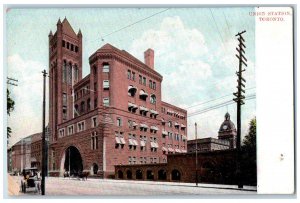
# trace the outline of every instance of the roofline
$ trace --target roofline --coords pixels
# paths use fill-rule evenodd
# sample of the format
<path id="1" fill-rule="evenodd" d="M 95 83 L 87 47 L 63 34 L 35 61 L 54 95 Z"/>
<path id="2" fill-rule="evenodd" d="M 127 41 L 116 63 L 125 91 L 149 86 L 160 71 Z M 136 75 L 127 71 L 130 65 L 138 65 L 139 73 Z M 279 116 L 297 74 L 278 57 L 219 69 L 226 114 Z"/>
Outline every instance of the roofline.
<path id="1" fill-rule="evenodd" d="M 165 105 L 171 107 L 175 109 L 177 109 L 186 113 L 187 113 L 187 110 L 184 109 L 171 104 L 163 101 L 161 101 L 162 105 Z"/>

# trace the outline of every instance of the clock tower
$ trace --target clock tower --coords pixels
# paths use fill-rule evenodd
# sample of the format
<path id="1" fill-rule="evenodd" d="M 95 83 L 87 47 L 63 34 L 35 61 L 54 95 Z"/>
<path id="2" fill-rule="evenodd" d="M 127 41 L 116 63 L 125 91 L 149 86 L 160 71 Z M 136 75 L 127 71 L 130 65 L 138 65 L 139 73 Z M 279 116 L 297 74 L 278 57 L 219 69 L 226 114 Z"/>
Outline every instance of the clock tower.
<path id="1" fill-rule="evenodd" d="M 234 124 L 230 119 L 230 114 L 227 112 L 225 115 L 225 119 L 221 125 L 219 129 L 218 135 L 218 139 L 225 140 L 231 141 L 230 142 L 230 148 L 236 148 L 236 138 L 237 132 Z"/>

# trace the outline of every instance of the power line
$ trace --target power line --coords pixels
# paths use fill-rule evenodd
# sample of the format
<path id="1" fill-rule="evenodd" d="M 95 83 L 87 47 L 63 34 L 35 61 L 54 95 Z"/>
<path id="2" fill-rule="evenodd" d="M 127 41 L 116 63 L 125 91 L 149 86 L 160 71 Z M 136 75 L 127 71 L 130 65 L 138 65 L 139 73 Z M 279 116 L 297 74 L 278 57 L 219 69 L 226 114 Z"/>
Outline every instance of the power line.
<path id="1" fill-rule="evenodd" d="M 193 105 L 186 108 L 184 109 L 187 109 L 202 105 L 207 103 L 211 103 L 210 102 L 218 100 L 229 96 L 232 96 L 232 92 L 231 94 L 229 94 L 222 96 L 218 98 L 213 99 L 208 101 L 205 101 L 205 102 Z M 252 87 L 250 88 L 245 89 L 248 90 L 256 88 L 257 87 Z"/>
<path id="2" fill-rule="evenodd" d="M 162 11 L 160 11 L 149 16 L 139 20 L 135 22 L 125 26 L 110 33 L 103 36 L 102 36 L 101 40 L 104 41 L 104 38 L 113 34 L 127 28 L 132 26 L 143 21 L 148 19 L 154 16 L 167 11 L 168 10 L 172 8 L 168 8 Z"/>

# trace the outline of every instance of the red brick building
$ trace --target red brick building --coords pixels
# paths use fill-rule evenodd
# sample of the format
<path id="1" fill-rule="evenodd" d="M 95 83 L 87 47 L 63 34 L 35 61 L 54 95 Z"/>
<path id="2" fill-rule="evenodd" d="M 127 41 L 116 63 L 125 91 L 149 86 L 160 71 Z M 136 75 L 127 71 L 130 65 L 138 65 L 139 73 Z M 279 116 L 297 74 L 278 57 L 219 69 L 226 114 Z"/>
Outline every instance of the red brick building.
<path id="1" fill-rule="evenodd" d="M 65 171 L 77 172 L 82 170 L 90 171 L 92 175 L 107 177 L 114 174 L 114 165 L 163 163 L 167 162 L 167 154 L 186 152 L 187 148 L 187 111 L 162 101 L 161 85 L 163 78 L 154 68 L 154 52 L 151 48 L 144 52 L 145 62 L 140 61 L 124 50 L 120 50 L 109 44 L 104 45 L 89 57 L 90 73 L 82 79 L 82 35 L 81 30 L 76 34 L 66 19 L 57 22 L 57 32 L 49 34 L 49 91 L 50 95 L 49 109 L 50 147 L 49 151 L 50 171 L 51 175 L 61 175 Z"/>

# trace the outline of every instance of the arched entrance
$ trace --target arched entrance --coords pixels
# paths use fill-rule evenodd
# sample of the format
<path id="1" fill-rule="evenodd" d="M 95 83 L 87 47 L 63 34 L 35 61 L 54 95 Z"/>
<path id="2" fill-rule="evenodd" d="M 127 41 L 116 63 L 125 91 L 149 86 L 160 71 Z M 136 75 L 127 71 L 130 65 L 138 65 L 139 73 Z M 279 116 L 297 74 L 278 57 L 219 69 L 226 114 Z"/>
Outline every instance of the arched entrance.
<path id="1" fill-rule="evenodd" d="M 95 162 L 92 167 L 93 176 L 94 175 L 96 175 L 98 171 L 98 166 Z"/>
<path id="2" fill-rule="evenodd" d="M 162 169 L 158 171 L 158 179 L 161 180 L 166 180 L 167 178 L 166 170 Z"/>
<path id="3" fill-rule="evenodd" d="M 147 170 L 146 176 L 147 174 L 147 180 L 154 180 L 154 174 L 152 170 Z"/>
<path id="4" fill-rule="evenodd" d="M 118 179 L 123 179 L 123 173 L 120 169 L 118 172 Z"/>
<path id="5" fill-rule="evenodd" d="M 138 169 L 136 172 L 136 179 L 143 179 L 143 175 L 142 171 Z"/>
<path id="6" fill-rule="evenodd" d="M 173 169 L 175 170 L 172 170 L 171 177 L 171 179 L 176 181 L 180 181 L 181 177 L 181 174 L 180 173 L 177 169 Z"/>
<path id="7" fill-rule="evenodd" d="M 132 179 L 132 172 L 129 170 L 127 170 L 126 174 L 127 172 L 127 179 Z"/>
<path id="8" fill-rule="evenodd" d="M 81 155 L 79 151 L 76 147 L 72 146 L 69 146 L 65 151 L 64 164 L 64 169 L 65 171 L 69 171 L 71 176 L 74 175 L 78 175 L 78 173 L 83 171 L 83 164 Z"/>

